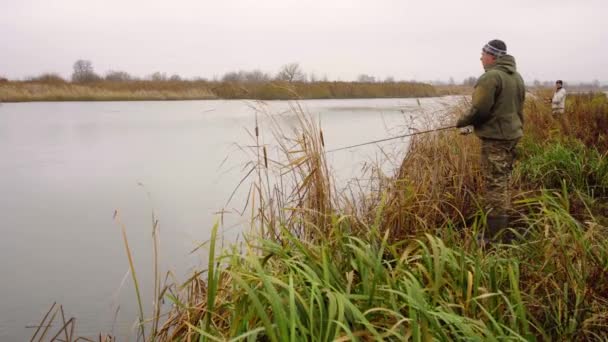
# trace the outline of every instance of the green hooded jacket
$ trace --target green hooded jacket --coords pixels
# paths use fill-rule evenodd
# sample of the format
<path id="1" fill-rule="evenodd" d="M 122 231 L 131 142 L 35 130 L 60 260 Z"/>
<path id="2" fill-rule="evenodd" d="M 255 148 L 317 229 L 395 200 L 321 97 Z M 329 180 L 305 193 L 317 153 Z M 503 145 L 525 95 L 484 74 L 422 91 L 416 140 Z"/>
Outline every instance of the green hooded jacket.
<path id="1" fill-rule="evenodd" d="M 517 71 L 514 56 L 506 55 L 498 58 L 494 64 L 486 68 L 486 72 L 477 80 L 472 98 L 472 108 L 457 121 L 457 127 L 464 127 L 473 124 L 475 134 L 481 138 L 501 140 L 513 140 L 522 137 L 524 120 L 523 113 L 523 106 L 525 98 L 525 86 L 523 80 Z"/>

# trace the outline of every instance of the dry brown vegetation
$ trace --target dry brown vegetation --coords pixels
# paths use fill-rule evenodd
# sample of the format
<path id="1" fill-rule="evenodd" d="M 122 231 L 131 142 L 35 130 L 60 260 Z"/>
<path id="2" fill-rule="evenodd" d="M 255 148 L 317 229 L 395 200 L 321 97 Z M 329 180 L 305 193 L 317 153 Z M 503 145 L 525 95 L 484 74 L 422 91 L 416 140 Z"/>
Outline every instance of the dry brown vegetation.
<path id="1" fill-rule="evenodd" d="M 85 83 L 68 83 L 56 75 L 48 74 L 22 82 L 0 82 L 0 102 L 55 101 L 120 101 L 143 100 L 194 100 L 219 98 L 228 99 L 260 99 L 264 100 L 354 98 L 367 98 L 392 97 L 397 98 L 437 96 L 435 89 L 428 84 L 404 82 L 386 83 L 324 82 L 286 82 L 278 81 L 256 82 L 219 82 L 197 81 L 139 81 L 135 80 L 125 81 L 96 81 Z"/>
<path id="2" fill-rule="evenodd" d="M 471 85 L 435 85 L 435 89 L 436 88 L 438 93 L 443 96 L 446 95 L 471 95 L 473 92 L 474 87 Z"/>
<path id="3" fill-rule="evenodd" d="M 31 82 L 12 82 L 0 84 L 0 102 L 60 101 L 124 101 L 147 100 L 196 100 L 217 98 L 206 86 L 181 86 L 173 84 L 152 84 L 145 82 L 130 84 L 117 83 L 81 84 L 73 84 L 65 82 L 47 82 L 33 81 Z"/>

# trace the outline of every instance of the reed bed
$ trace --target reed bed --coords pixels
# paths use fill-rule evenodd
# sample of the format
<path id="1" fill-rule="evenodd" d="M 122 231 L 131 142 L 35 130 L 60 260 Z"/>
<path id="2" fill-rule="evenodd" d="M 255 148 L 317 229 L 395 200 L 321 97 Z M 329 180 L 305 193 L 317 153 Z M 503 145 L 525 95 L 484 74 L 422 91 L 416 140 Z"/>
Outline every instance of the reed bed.
<path id="1" fill-rule="evenodd" d="M 42 76 L 33 81 L 0 83 L 0 102 L 55 101 L 123 101 L 146 100 L 194 100 L 219 98 L 228 99 L 249 99 L 272 100 L 305 99 L 366 98 L 404 98 L 437 96 L 438 93 L 433 86 L 427 84 L 411 82 L 377 83 L 331 82 L 296 82 L 292 83 L 275 81 L 239 83 L 235 82 L 179 81 L 100 81 L 88 83 L 68 83 L 56 77 Z"/>
<path id="2" fill-rule="evenodd" d="M 473 93 L 474 87 L 471 85 L 435 85 L 435 87 L 440 94 L 443 95 L 470 95 Z"/>
<path id="3" fill-rule="evenodd" d="M 186 89 L 173 90 L 169 89 L 152 89 L 140 88 L 126 89 L 118 87 L 109 87 L 106 85 L 81 85 L 65 83 L 61 84 L 29 83 L 12 83 L 0 84 L 0 102 L 22 102 L 45 101 L 126 101 L 149 100 L 189 100 L 212 99 L 216 97 L 207 87 L 194 87 Z"/>
<path id="4" fill-rule="evenodd" d="M 438 96 L 439 94 L 433 86 L 428 84 L 412 82 L 363 83 L 357 82 L 295 82 L 291 83 L 283 82 L 268 82 L 247 84 L 231 83 L 221 83 L 212 87 L 214 93 L 220 98 L 246 98 L 266 100 L 277 99 L 281 100 L 300 99 L 332 99 L 355 98 L 410 98 Z"/>
<path id="5" fill-rule="evenodd" d="M 160 341 L 454 341 L 605 341 L 608 337 L 608 203 L 605 190 L 608 183 L 608 170 L 603 132 L 607 130 L 608 102 L 605 96 L 595 94 L 571 98 L 564 118 L 552 117 L 547 103 L 530 101 L 526 104 L 526 129 L 514 175 L 513 244 L 496 244 L 489 248 L 478 246 L 476 236 L 486 225 L 480 206 L 479 155 L 476 138 L 459 136 L 454 130 L 415 137 L 397 175 L 390 177 L 372 170 L 373 192 L 358 196 L 337 192 L 325 157 L 324 136 L 319 124 L 294 105 L 300 123 L 294 131 L 274 130 L 280 144 L 279 155 L 271 156 L 259 138 L 259 127 L 255 128 L 249 204 L 252 230 L 242 245 L 219 248 L 217 242 L 222 228 L 216 224 L 209 245 L 209 266 L 181 284 L 167 284 L 154 301 L 164 297 L 174 303 L 159 326 L 144 338 L 142 325 L 141 339 Z M 159 320 L 156 312 L 140 321 Z"/>

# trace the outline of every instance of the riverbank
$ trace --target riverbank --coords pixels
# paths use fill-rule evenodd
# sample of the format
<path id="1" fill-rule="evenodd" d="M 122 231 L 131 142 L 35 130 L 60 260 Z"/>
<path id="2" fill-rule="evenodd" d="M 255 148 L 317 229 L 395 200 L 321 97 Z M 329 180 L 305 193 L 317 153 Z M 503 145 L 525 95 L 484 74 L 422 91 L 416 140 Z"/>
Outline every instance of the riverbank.
<path id="1" fill-rule="evenodd" d="M 374 181 L 377 190 L 362 197 L 336 195 L 321 151 L 323 142 L 314 124 L 303 119 L 302 132 L 307 138 L 296 140 L 299 144 L 283 151 L 300 185 L 293 196 L 279 199 L 262 191 L 256 195 L 262 203 L 256 226 L 257 237 L 249 242 L 243 253 L 228 249 L 210 261 L 207 273 L 189 280 L 174 301 L 176 305 L 164 325 L 151 332 L 162 339 L 247 337 L 271 340 L 438 340 L 463 339 L 498 340 L 600 340 L 608 337 L 608 251 L 607 230 L 608 143 L 604 137 L 608 124 L 608 100 L 602 95 L 571 96 L 566 115 L 558 119 L 551 117 L 549 106 L 531 100 L 526 107 L 526 135 L 519 147 L 520 158 L 514 173 L 514 210 L 511 214 L 516 242 L 512 245 L 498 245 L 486 250 L 477 245 L 476 234 L 486 227 L 478 206 L 480 192 L 477 139 L 451 132 L 416 138 L 397 178 L 378 176 Z"/>
<path id="2" fill-rule="evenodd" d="M 267 159 L 265 147 L 260 147 L 252 173 L 256 186 L 251 187 L 252 234 L 245 244 L 223 249 L 218 245 L 223 230 L 216 225 L 211 241 L 203 247 L 209 250 L 209 265 L 184 282 L 158 285 L 153 303 L 168 299 L 174 306 L 164 317 L 158 311 L 140 312 L 144 339 L 165 341 L 198 339 L 209 341 L 238 340 L 293 341 L 450 340 L 538 340 L 599 341 L 608 338 L 608 193 L 608 98 L 600 94 L 570 96 L 564 117 L 554 118 L 548 105 L 534 99 L 526 103 L 526 133 L 518 148 L 518 160 L 514 172 L 513 210 L 511 214 L 513 244 L 496 244 L 487 250 L 478 245 L 476 236 L 487 226 L 480 210 L 479 145 L 475 136 L 461 136 L 454 130 L 415 138 L 397 176 L 388 176 L 371 167 L 367 176 L 371 191 L 361 184 L 345 192 L 337 192 L 324 154 L 324 136 L 316 122 L 299 112 L 299 129 L 285 134 L 280 163 Z M 276 172 L 286 178 L 277 185 L 264 181 Z"/>
<path id="3" fill-rule="evenodd" d="M 375 83 L 339 82 L 290 82 L 282 82 L 245 83 L 193 81 L 125 81 L 121 82 L 103 81 L 79 84 L 53 80 L 47 81 L 0 82 L 0 102 L 66 101 L 147 101 L 229 99 L 283 100 L 292 99 L 338 99 L 361 98 L 398 98 L 431 97 L 440 95 L 436 89 L 429 84 L 406 82 Z"/>

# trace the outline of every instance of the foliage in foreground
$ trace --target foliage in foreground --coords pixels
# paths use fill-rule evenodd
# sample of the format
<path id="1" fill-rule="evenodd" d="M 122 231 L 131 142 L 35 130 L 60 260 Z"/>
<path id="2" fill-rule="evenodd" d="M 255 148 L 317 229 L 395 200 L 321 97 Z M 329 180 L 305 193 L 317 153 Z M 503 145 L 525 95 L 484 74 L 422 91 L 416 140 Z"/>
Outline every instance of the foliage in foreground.
<path id="1" fill-rule="evenodd" d="M 258 239 L 251 242 L 247 253 L 227 252 L 213 261 L 217 263 L 206 284 L 198 283 L 208 296 L 206 301 L 196 300 L 197 291 L 190 291 L 190 295 L 174 301 L 179 308 L 159 336 L 169 339 L 202 336 L 209 340 L 241 339 L 256 340 L 262 337 L 272 341 L 396 340 L 515 340 L 596 339 L 606 338 L 608 280 L 605 275 L 608 245 L 605 239 L 606 229 L 591 221 L 582 225 L 567 212 L 567 194 L 545 192 L 537 197 L 520 201 L 519 205 L 527 207 L 533 212 L 527 219 L 531 230 L 525 234 L 525 240 L 515 246 L 501 246 L 490 252 L 482 252 L 474 243 L 470 232 L 456 232 L 447 226 L 444 240 L 428 234 L 416 239 L 390 241 L 391 231 L 380 232 L 380 227 L 372 225 L 365 236 L 352 236 L 347 217 L 331 217 L 332 239 L 313 243 L 303 241 L 286 229 L 282 229 L 279 240 Z M 545 230 L 531 228 L 544 226 L 551 227 Z"/>
<path id="2" fill-rule="evenodd" d="M 427 341 L 431 340 L 504 341 L 603 341 L 608 339 L 608 258 L 606 182 L 608 171 L 603 134 L 608 113 L 605 96 L 591 96 L 570 102 L 566 118 L 551 118 L 548 106 L 535 102 L 528 102 L 526 136 L 520 145 L 520 159 L 514 174 L 513 245 L 498 244 L 485 249 L 477 245 L 476 235 L 485 228 L 485 217 L 479 209 L 478 145 L 474 137 L 459 137 L 454 131 L 416 138 L 396 177 L 388 177 L 374 169 L 370 192 L 352 191 L 350 196 L 337 195 L 324 155 L 323 134 L 314 122 L 301 114 L 299 128 L 282 143 L 284 162 L 270 161 L 261 147 L 254 170 L 262 181 L 273 174 L 268 165 L 278 165 L 279 183 L 257 182 L 251 194 L 255 230 L 245 244 L 218 251 L 216 244 L 219 227 L 215 226 L 209 245 L 209 266 L 186 282 L 156 293 L 175 304 L 162 324 L 156 323 L 145 336 L 150 340 L 249 341 Z M 586 114 L 587 125 L 565 123 Z"/>
<path id="3" fill-rule="evenodd" d="M 159 339 L 244 340 L 297 341 L 396 340 L 550 341 L 593 340 L 602 341 L 608 338 L 608 247 L 604 191 L 608 174 L 606 151 L 578 138 L 581 132 L 570 126 L 564 130 L 564 119 L 551 118 L 546 110 L 534 110 L 539 104 L 530 102 L 528 110 L 530 121 L 546 120 L 552 138 L 541 140 L 540 126 L 528 127 L 527 137 L 521 144 L 521 160 L 515 173 L 516 186 L 513 233 L 518 237 L 513 245 L 498 245 L 485 250 L 477 246 L 475 235 L 486 226 L 479 210 L 476 144 L 473 140 L 450 133 L 421 138 L 413 144 L 397 179 L 377 179 L 379 192 L 362 200 L 331 197 L 331 178 L 317 149 L 322 149 L 323 141 L 315 138 L 316 125 L 303 119 L 302 124 L 309 140 L 297 140 L 291 151 L 302 151 L 303 159 L 294 158 L 287 164 L 301 185 L 292 196 L 276 202 L 273 210 L 263 203 L 264 236 L 250 239 L 243 249 L 229 250 L 212 259 L 206 279 L 191 279 L 186 295 L 174 297 L 176 308 L 158 335 Z M 586 101 L 575 101 L 568 111 L 605 108 L 594 117 L 606 116 L 605 97 L 598 96 Z M 292 208 L 291 216 L 279 216 L 280 208 Z"/>

